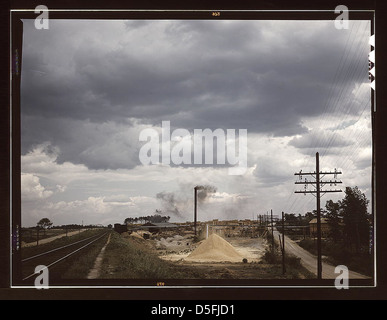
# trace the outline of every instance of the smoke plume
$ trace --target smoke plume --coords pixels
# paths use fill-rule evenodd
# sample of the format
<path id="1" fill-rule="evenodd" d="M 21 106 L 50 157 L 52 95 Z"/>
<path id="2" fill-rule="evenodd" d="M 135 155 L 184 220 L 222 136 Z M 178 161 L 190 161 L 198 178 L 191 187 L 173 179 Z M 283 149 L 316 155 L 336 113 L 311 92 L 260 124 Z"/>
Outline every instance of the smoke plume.
<path id="1" fill-rule="evenodd" d="M 182 215 L 178 208 L 178 202 L 175 197 L 175 194 L 171 192 L 167 192 L 163 191 L 164 192 L 157 193 L 156 196 L 157 199 L 161 200 L 163 207 L 163 211 L 166 213 L 171 213 L 179 217 L 182 217 Z"/>
<path id="2" fill-rule="evenodd" d="M 214 193 L 217 191 L 217 188 L 213 186 L 209 185 L 198 185 L 200 186 L 196 186 L 197 191 L 197 195 L 199 202 L 204 202 L 207 198 L 209 194 Z"/>
<path id="3" fill-rule="evenodd" d="M 181 218 L 190 216 L 194 201 L 193 194 L 193 185 L 184 184 L 186 185 L 180 184 L 180 189 L 177 193 L 164 191 L 160 192 L 156 194 L 156 198 L 160 200 L 162 207 L 162 211 L 167 214 L 171 214 L 176 217 Z M 202 204 L 206 202 L 210 194 L 214 193 L 217 191 L 216 187 L 209 185 L 199 185 L 195 187 L 197 190 L 197 198 L 198 202 Z"/>

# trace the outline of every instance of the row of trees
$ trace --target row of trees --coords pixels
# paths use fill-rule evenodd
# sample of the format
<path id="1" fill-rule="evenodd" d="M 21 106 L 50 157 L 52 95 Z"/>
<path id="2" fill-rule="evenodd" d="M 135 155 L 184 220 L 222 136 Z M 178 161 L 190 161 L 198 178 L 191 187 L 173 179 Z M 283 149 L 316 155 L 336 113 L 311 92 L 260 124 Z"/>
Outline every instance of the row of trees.
<path id="1" fill-rule="evenodd" d="M 124 224 L 131 224 L 141 222 L 139 223 L 144 223 L 148 222 L 153 223 L 158 223 L 167 222 L 170 220 L 170 216 L 163 216 L 158 213 L 161 211 L 156 210 L 157 213 L 156 214 L 152 215 L 136 217 L 131 217 L 127 218 L 124 220 Z"/>
<path id="2" fill-rule="evenodd" d="M 371 215 L 367 212 L 367 207 L 369 203 L 364 193 L 361 192 L 358 187 L 346 187 L 345 191 L 345 195 L 343 199 L 336 202 L 329 200 L 326 203 L 325 208 L 321 208 L 321 217 L 326 219 L 329 227 L 328 236 L 334 243 L 340 243 L 348 248 L 355 247 L 356 252 L 360 251 L 362 247 L 368 246 L 369 242 L 369 235 L 371 223 Z M 284 214 L 285 223 L 288 225 L 297 226 L 307 226 L 312 219 L 316 217 L 316 209 L 312 212 L 309 212 L 304 215 L 298 214 Z"/>
<path id="3" fill-rule="evenodd" d="M 312 219 L 315 218 L 316 214 L 316 210 L 312 211 L 314 212 L 308 212 L 304 215 L 298 214 L 298 215 L 291 213 L 290 214 L 286 213 L 284 214 L 284 218 L 285 222 L 287 225 L 298 226 L 307 226 Z"/>
<path id="4" fill-rule="evenodd" d="M 52 222 L 47 218 L 43 218 L 37 223 L 37 227 L 40 229 L 46 230 L 47 229 L 78 229 L 84 227 L 90 228 L 93 227 L 98 227 L 102 225 L 85 225 L 73 224 L 61 225 L 57 225 L 53 226 L 53 222 Z"/>

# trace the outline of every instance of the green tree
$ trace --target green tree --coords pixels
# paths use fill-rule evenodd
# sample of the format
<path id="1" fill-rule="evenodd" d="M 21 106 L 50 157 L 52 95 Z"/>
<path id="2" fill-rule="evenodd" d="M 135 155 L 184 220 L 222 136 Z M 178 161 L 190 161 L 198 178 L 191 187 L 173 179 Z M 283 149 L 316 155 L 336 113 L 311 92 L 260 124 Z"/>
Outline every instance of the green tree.
<path id="1" fill-rule="evenodd" d="M 367 246 L 369 238 L 369 215 L 367 211 L 367 206 L 369 202 L 366 197 L 365 194 L 360 191 L 358 187 L 350 188 L 352 187 L 346 187 L 345 196 L 343 200 L 339 202 L 342 212 L 344 227 L 344 235 L 350 247 L 355 243 L 356 252 L 359 253 L 362 246 Z"/>
<path id="2" fill-rule="evenodd" d="M 297 225 L 299 224 L 299 220 L 296 216 L 295 214 L 291 213 L 289 214 L 285 213 L 284 216 L 285 223 L 289 224 L 290 225 Z"/>
<path id="3" fill-rule="evenodd" d="M 336 243 L 343 239 L 342 217 L 341 212 L 340 203 L 338 202 L 334 202 L 330 200 L 326 202 L 326 217 L 329 227 L 329 235 L 332 240 Z"/>
<path id="4" fill-rule="evenodd" d="M 37 224 L 38 227 L 43 229 L 44 231 L 44 235 L 46 235 L 46 229 L 52 226 L 53 223 L 47 218 L 42 218 Z"/>
<path id="5" fill-rule="evenodd" d="M 307 212 L 305 215 L 305 219 L 306 219 L 308 223 L 313 219 L 315 218 L 315 214 L 312 212 Z"/>

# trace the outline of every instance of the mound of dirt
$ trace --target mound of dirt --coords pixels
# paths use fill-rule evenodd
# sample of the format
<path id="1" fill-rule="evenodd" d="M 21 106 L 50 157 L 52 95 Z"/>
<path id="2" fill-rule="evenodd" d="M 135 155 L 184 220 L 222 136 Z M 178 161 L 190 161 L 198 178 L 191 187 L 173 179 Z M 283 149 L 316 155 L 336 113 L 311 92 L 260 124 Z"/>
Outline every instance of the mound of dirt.
<path id="1" fill-rule="evenodd" d="M 129 235 L 132 237 L 133 237 L 144 240 L 143 236 L 136 232 L 134 232 Z"/>
<path id="2" fill-rule="evenodd" d="M 221 237 L 215 234 L 211 234 L 208 238 L 199 245 L 185 260 L 189 261 L 204 262 L 242 262 L 243 257 L 240 255 L 232 245 Z"/>

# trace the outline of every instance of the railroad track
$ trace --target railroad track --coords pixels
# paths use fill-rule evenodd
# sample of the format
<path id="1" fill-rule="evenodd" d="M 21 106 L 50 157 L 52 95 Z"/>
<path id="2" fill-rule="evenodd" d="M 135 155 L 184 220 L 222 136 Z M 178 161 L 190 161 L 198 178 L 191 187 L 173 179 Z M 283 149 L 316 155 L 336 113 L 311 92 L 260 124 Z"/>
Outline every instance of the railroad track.
<path id="1" fill-rule="evenodd" d="M 102 234 L 98 234 L 75 242 L 67 245 L 63 246 L 22 259 L 22 281 L 29 283 L 34 280 L 37 275 L 35 272 L 35 267 L 39 265 L 44 265 L 49 269 L 50 273 L 49 272 L 50 281 L 60 279 L 63 274 L 67 269 L 68 265 L 66 262 L 73 258 L 76 258 L 77 255 L 94 243 L 106 236 L 110 232 L 105 232 Z"/>

